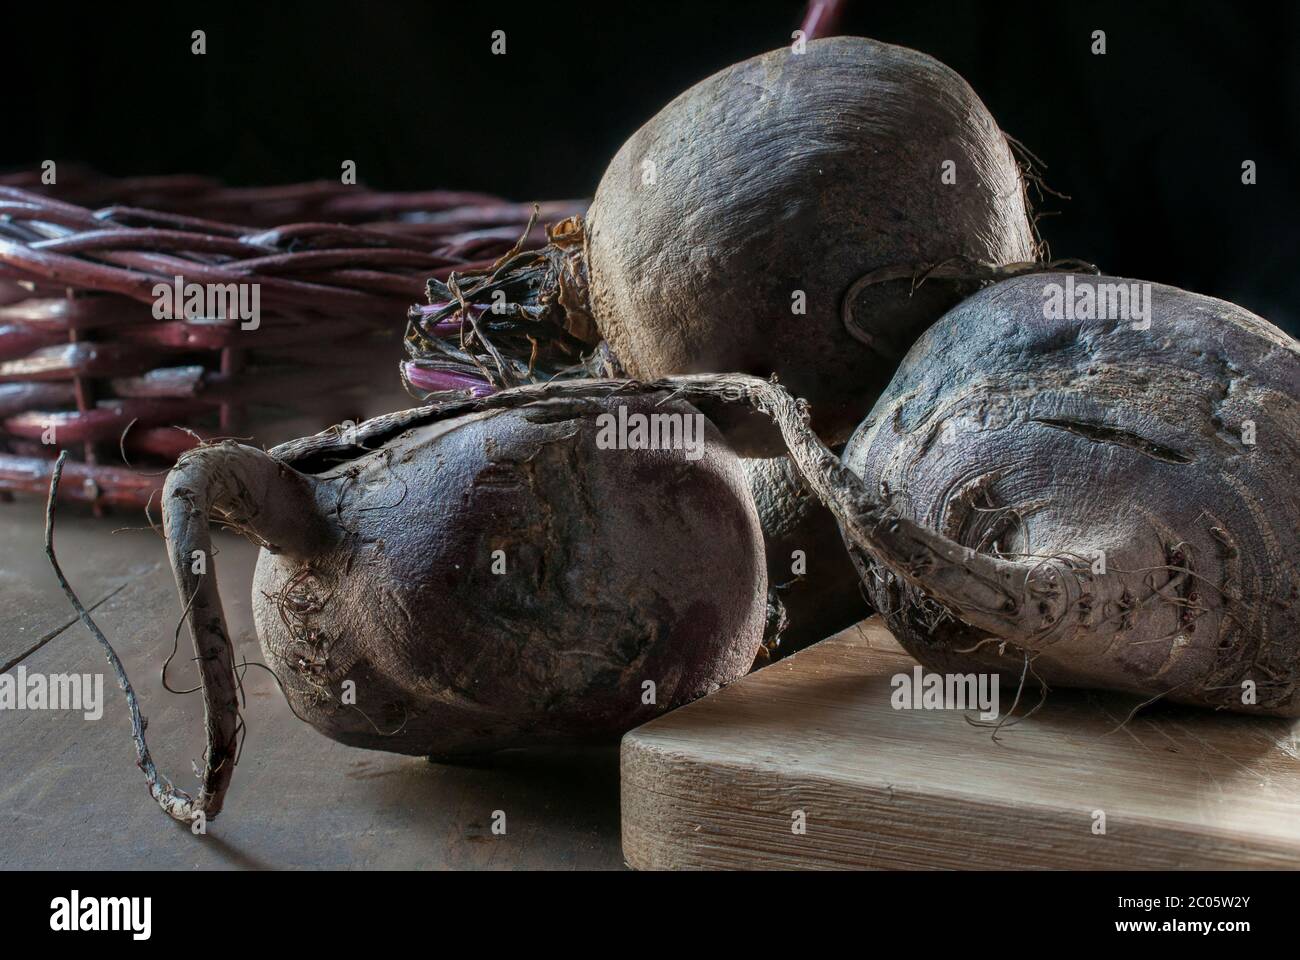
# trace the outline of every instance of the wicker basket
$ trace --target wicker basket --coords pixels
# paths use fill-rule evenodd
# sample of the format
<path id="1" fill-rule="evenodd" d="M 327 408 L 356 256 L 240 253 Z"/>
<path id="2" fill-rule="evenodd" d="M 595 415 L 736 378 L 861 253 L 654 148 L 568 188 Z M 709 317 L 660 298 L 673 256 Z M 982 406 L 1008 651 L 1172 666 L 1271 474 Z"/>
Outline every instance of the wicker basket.
<path id="1" fill-rule="evenodd" d="M 315 430 L 329 424 L 319 400 L 361 383 L 355 360 L 380 337 L 396 365 L 406 309 L 424 298 L 425 280 L 488 264 L 518 242 L 534 208 L 481 194 L 449 192 L 385 193 L 327 182 L 238 190 L 199 176 L 111 179 L 60 167 L 56 198 L 31 175 L 0 177 L 0 493 L 45 493 L 53 458 L 62 447 L 81 460 L 66 467 L 63 496 L 102 506 L 144 504 L 161 484 L 159 474 L 183 451 L 204 439 L 237 433 L 269 413 L 308 415 Z M 180 276 L 185 284 L 255 286 L 261 303 L 256 326 L 202 314 L 158 319 L 156 284 L 172 284 Z M 581 210 L 581 203 L 545 203 L 525 245 L 545 242 L 542 226 Z"/>

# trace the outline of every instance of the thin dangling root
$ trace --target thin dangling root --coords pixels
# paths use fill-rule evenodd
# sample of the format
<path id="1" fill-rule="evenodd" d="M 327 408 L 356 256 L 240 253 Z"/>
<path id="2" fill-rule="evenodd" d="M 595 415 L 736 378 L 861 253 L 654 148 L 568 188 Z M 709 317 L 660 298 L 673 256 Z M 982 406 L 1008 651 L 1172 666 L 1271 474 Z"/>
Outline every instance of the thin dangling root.
<path id="1" fill-rule="evenodd" d="M 1029 218 L 1036 260 L 1045 261 L 1051 259 L 1049 246 L 1042 236 L 1039 225 L 1041 219 L 1055 214 L 1060 211 L 1042 211 L 1038 206 L 1049 196 L 1070 201 L 1070 196 L 1048 186 L 1042 172 L 1048 166 L 1020 141 L 1003 131 L 1003 135 L 1010 147 L 1021 176 L 1022 194 L 1026 212 Z M 1030 194 L 1032 189 L 1037 195 L 1037 202 Z"/>
<path id="2" fill-rule="evenodd" d="M 84 624 L 101 646 L 127 701 L 137 756 L 137 765 L 144 774 L 150 795 L 170 817 L 186 824 L 214 819 L 220 811 L 238 751 L 240 724 L 234 682 L 211 683 L 211 677 L 221 673 L 224 665 L 204 656 L 199 658 L 200 671 L 204 679 L 205 711 L 208 717 L 208 748 L 205 754 L 201 790 L 197 798 L 177 788 L 158 772 L 145 739 L 146 720 L 141 713 L 135 691 L 116 652 L 72 589 L 57 560 L 53 545 L 54 519 L 58 488 L 67 454 L 62 450 L 54 466 L 46 509 L 45 552 L 61 587 Z"/>

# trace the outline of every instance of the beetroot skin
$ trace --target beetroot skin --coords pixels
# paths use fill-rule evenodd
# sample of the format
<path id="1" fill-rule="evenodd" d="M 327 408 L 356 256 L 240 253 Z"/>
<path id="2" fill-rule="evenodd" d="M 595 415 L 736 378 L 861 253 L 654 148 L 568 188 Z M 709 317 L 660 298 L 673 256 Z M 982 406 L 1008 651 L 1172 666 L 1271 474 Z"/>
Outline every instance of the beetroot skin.
<path id="1" fill-rule="evenodd" d="M 1294 480 L 1300 469 L 1300 346 L 1275 326 L 1233 304 L 1166 286 L 1110 277 L 1079 278 L 1048 273 L 999 283 L 956 307 L 918 342 L 845 452 L 844 462 L 878 498 L 888 496 L 896 511 L 967 548 L 1015 565 L 1024 588 L 1016 600 L 1036 616 L 998 630 L 981 621 L 971 600 L 935 603 L 920 580 L 902 577 L 861 549 L 853 551 L 877 607 L 908 651 L 937 668 L 998 668 L 1017 679 L 1026 667 L 1048 685 L 1102 687 L 1243 712 L 1300 715 L 1300 504 Z M 1151 314 L 1140 321 L 1045 317 L 1046 292 L 1076 287 L 1149 290 Z"/>
<path id="2" fill-rule="evenodd" d="M 813 403 L 813 426 L 828 443 L 842 443 L 865 414 L 915 337 L 983 280 L 1033 263 L 1039 254 L 1026 197 L 1026 180 L 1004 134 L 968 83 L 943 64 L 917 51 L 854 36 L 808 42 L 805 53 L 781 48 L 727 67 L 680 94 L 631 136 L 608 165 L 587 214 L 553 226 L 548 247 L 507 257 L 487 270 L 458 277 L 455 290 L 438 280 L 429 281 L 429 302 L 409 314 L 407 380 L 432 390 L 486 377 L 498 388 L 568 376 L 627 375 L 643 379 L 695 372 L 770 374 Z M 743 452 L 762 452 L 722 421 L 718 422 Z"/>
<path id="3" fill-rule="evenodd" d="M 704 695 L 748 671 L 763 635 L 765 585 L 758 520 L 738 461 L 707 423 L 704 456 L 691 462 L 679 451 L 598 450 L 595 417 L 602 410 L 699 416 L 685 403 L 655 406 L 656 396 L 596 401 L 560 400 L 413 425 L 369 453 L 309 475 L 320 514 L 335 517 L 329 545 L 310 553 L 261 553 L 254 588 L 256 622 L 264 650 L 296 711 L 326 735 L 352 745 L 407 753 L 445 755 L 541 742 L 614 736 L 662 712 Z M 357 708 L 340 703 L 340 691 L 349 680 L 357 684 Z M 643 703 L 644 682 L 656 684 L 655 703 Z"/>
<path id="4" fill-rule="evenodd" d="M 252 608 L 263 651 L 295 714 L 327 736 L 352 746 L 444 758 L 541 743 L 606 739 L 739 678 L 751 668 L 767 634 L 770 612 L 759 519 L 740 461 L 698 410 L 666 395 L 570 381 L 474 398 L 459 397 L 263 450 L 228 441 L 202 446 L 184 455 L 168 475 L 163 496 L 164 523 L 172 567 L 194 645 L 204 699 L 207 740 L 199 794 L 191 796 L 160 775 L 149 755 L 139 703 L 114 651 L 68 585 L 52 552 L 53 510 L 63 458 L 55 468 L 47 516 L 47 552 L 65 590 L 110 659 L 131 709 L 138 760 L 153 798 L 174 819 L 199 824 L 220 814 L 237 759 L 242 725 L 235 667 L 216 580 L 210 525 L 219 522 L 259 544 Z"/>
<path id="5" fill-rule="evenodd" d="M 830 443 L 842 441 L 865 414 L 913 339 L 960 298 L 958 292 L 937 282 L 913 291 L 911 272 L 955 258 L 994 266 L 1033 260 L 1036 252 L 1020 170 L 999 127 L 969 85 L 945 65 L 917 51 L 854 36 L 811 41 L 802 55 L 782 48 L 728 67 L 684 92 L 628 139 L 607 168 L 586 219 L 586 253 L 591 315 L 626 373 L 642 379 L 691 372 L 776 373 L 788 388 L 812 402 L 814 428 Z M 884 267 L 904 268 L 908 278 L 859 290 L 845 302 L 856 280 Z M 796 290 L 806 296 L 806 314 L 794 311 Z M 944 182 L 945 163 L 952 163 L 952 182 Z"/>
<path id="6" fill-rule="evenodd" d="M 1230 303 L 1166 286 L 1114 278 L 1045 273 L 998 282 L 950 311 L 918 341 L 840 459 L 808 428 L 808 407 L 776 384 L 738 375 L 673 379 L 670 385 L 685 397 L 746 400 L 777 422 L 799 472 L 835 514 L 873 602 L 902 644 L 921 661 L 939 671 L 993 670 L 1033 685 L 1106 688 L 1196 705 L 1266 715 L 1300 717 L 1300 504 L 1294 479 L 1300 471 L 1300 345 L 1274 325 Z M 1133 317 L 1095 311 L 1103 296 L 1113 305 L 1124 289 Z M 1060 291 L 1072 289 L 1083 308 L 1062 316 Z"/>

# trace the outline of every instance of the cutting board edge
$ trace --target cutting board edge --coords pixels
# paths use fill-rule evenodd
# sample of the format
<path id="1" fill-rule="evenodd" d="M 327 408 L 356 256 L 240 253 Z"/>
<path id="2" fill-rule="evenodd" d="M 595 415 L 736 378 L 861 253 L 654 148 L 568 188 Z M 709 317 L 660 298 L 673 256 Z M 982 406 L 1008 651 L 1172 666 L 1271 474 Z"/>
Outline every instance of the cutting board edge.
<path id="1" fill-rule="evenodd" d="M 958 792 L 938 794 L 881 786 L 849 785 L 818 776 L 788 777 L 777 791 L 760 782 L 757 765 L 738 763 L 693 764 L 688 753 L 656 748 L 652 737 L 633 730 L 624 736 L 620 750 L 622 843 L 625 860 L 634 869 L 726 868 L 720 861 L 732 857 L 731 867 L 742 869 L 780 868 L 847 869 L 885 868 L 982 869 L 1300 869 L 1300 840 L 1249 831 L 1220 829 L 1146 817 L 1110 817 L 1105 841 L 1090 834 L 1086 810 L 1069 811 L 1057 805 L 1009 804 Z M 865 815 L 901 802 L 910 808 L 896 826 L 944 823 L 947 808 L 960 808 L 971 821 L 977 813 L 1001 836 L 977 836 L 973 846 L 951 843 L 953 829 L 933 828 L 933 837 L 921 844 L 943 852 L 931 862 L 890 857 L 881 865 L 854 854 L 870 844 L 873 852 L 900 839 L 887 834 L 861 836 L 840 831 L 838 852 L 805 841 L 785 849 L 774 840 L 786 841 L 790 812 L 760 809 L 763 798 L 779 794 L 825 799 L 831 803 L 856 802 Z M 771 847 L 739 848 L 740 838 L 718 829 L 713 851 L 735 844 L 735 852 L 715 859 L 690 855 L 689 849 L 673 840 L 696 834 L 716 809 L 700 801 L 711 789 L 747 802 L 733 811 L 739 820 L 771 820 Z M 1037 823 L 1033 856 L 1006 856 L 1019 829 Z M 952 855 L 974 849 L 974 859 Z M 684 774 L 699 773 L 688 783 Z"/>

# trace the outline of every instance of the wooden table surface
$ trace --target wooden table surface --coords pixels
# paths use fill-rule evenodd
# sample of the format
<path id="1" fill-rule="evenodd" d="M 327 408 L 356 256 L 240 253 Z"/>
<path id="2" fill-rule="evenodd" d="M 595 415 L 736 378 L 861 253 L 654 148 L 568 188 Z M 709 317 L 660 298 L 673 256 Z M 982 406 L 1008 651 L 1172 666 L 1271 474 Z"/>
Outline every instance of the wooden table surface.
<path id="1" fill-rule="evenodd" d="M 250 669 L 246 676 L 248 738 L 224 811 L 201 838 L 167 819 L 150 799 L 135 761 L 125 702 L 94 639 L 76 620 L 42 554 L 43 502 L 0 503 L 0 672 L 103 673 L 104 715 L 95 721 L 75 712 L 0 710 L 0 868 L 363 868 L 620 869 L 617 748 L 507 752 L 479 765 L 433 765 L 425 760 L 348 748 L 332 742 L 292 717 L 268 673 Z M 202 706 L 196 696 L 171 695 L 158 679 L 180 612 L 161 541 L 137 515 L 120 514 L 100 521 L 70 507 L 61 508 L 55 545 L 68 577 L 122 657 L 149 719 L 149 742 L 162 771 L 183 787 L 195 785 L 190 762 L 202 754 Z M 241 657 L 261 661 L 248 607 L 254 549 L 242 540 L 222 535 L 217 562 L 229 624 Z M 178 690 L 193 685 L 196 677 L 185 636 L 170 679 Z M 496 810 L 505 812 L 506 835 L 494 835 L 490 827 Z"/>
<path id="2" fill-rule="evenodd" d="M 915 667 L 878 620 L 869 620 L 627 734 L 622 747 L 622 822 L 624 853 L 634 868 L 892 867 L 897 868 L 1300 868 L 1300 724 L 1156 704 L 1125 722 L 1137 700 L 1119 695 L 1052 690 L 1041 711 L 996 733 L 956 710 L 894 710 L 892 677 Z M 1015 692 L 1002 690 L 1003 708 Z"/>
<path id="3" fill-rule="evenodd" d="M 1122 724 L 1134 701 L 1109 695 L 1053 691 L 1042 711 L 996 736 L 953 712 L 892 710 L 889 679 L 914 665 L 876 621 L 867 622 L 626 735 L 621 754 L 622 830 L 620 851 L 620 757 L 616 748 L 507 752 L 480 764 L 446 765 L 336 745 L 292 717 L 269 675 L 254 669 L 246 674 L 248 739 L 224 812 L 202 838 L 167 820 L 149 799 L 134 759 L 125 705 L 97 646 L 66 605 L 42 554 L 42 503 L 0 503 L 0 672 L 104 673 L 104 714 L 96 721 L 73 712 L 0 710 L 0 868 L 312 868 L 618 869 L 692 867 L 1300 867 L 1300 727 L 1284 721 L 1251 719 L 1159 705 Z M 68 507 L 61 514 L 56 545 L 67 573 L 126 663 L 150 722 L 150 744 L 163 770 L 184 786 L 203 747 L 199 700 L 165 692 L 158 677 L 180 613 L 158 536 L 132 515 L 98 519 Z M 240 539 L 220 536 L 217 564 L 238 654 L 261 661 L 248 610 L 254 548 Z M 183 690 L 196 676 L 183 645 L 171 682 Z M 490 831 L 497 810 L 506 813 L 506 835 Z M 800 810 L 807 830 L 791 829 Z"/>

